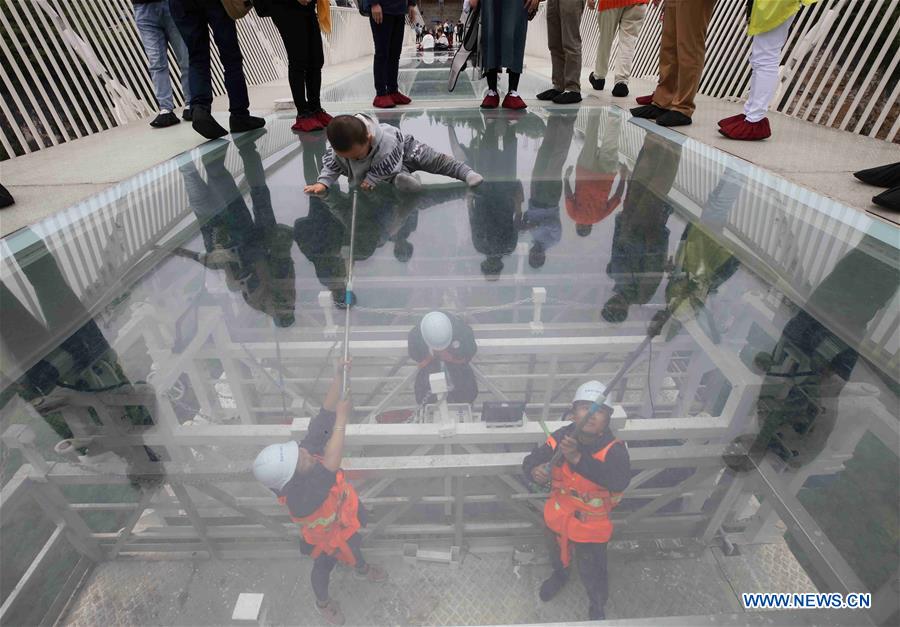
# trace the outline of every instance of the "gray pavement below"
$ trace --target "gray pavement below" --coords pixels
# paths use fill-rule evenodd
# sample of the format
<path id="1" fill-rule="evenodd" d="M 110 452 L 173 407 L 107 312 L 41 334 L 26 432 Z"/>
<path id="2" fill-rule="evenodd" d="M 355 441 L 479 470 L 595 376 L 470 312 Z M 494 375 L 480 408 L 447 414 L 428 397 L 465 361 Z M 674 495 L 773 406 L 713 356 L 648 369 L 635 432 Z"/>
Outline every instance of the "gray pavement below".
<path id="1" fill-rule="evenodd" d="M 75 626 L 120 625 L 228 625 L 239 594 L 246 592 L 264 593 L 268 606 L 267 625 L 311 625 L 326 624 L 314 609 L 314 599 L 309 580 L 311 559 L 299 555 L 281 560 L 143 561 L 119 560 L 98 565 L 70 607 L 61 624 Z M 371 558 L 387 568 L 391 579 L 380 585 L 357 580 L 349 568 L 337 567 L 331 578 L 331 596 L 341 604 L 348 625 L 486 625 L 586 621 L 588 604 L 579 579 L 574 575 L 557 598 L 542 604 L 536 591 L 551 571 L 548 564 L 515 564 L 512 552 L 465 554 L 459 567 L 430 563 L 405 563 L 401 557 Z M 609 619 L 698 616 L 741 613 L 740 592 L 816 592 L 815 587 L 782 540 L 776 543 L 741 547 L 741 555 L 726 558 L 716 547 L 700 547 L 697 551 L 634 552 L 615 544 L 609 555 L 610 597 L 606 612 Z"/>

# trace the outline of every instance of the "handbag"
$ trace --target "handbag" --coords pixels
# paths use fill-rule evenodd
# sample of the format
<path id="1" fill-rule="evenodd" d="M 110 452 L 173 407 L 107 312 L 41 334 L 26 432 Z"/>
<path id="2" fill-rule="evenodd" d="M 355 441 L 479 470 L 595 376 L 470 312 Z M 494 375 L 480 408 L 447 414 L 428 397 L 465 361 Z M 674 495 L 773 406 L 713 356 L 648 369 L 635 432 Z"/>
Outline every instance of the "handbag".
<path id="1" fill-rule="evenodd" d="M 246 16 L 253 7 L 253 3 L 252 0 L 221 0 L 223 6 L 227 14 L 234 20 L 238 20 Z"/>

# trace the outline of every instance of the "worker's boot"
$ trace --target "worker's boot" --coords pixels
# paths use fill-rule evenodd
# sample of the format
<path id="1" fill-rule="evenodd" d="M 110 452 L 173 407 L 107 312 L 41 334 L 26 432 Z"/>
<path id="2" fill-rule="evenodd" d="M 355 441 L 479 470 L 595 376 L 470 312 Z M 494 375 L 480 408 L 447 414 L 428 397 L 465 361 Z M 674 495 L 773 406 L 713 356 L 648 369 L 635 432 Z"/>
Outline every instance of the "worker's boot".
<path id="1" fill-rule="evenodd" d="M 322 606 L 316 601 L 315 606 L 318 612 L 329 624 L 336 625 L 343 625 L 345 622 L 345 618 L 338 603 L 332 599 L 329 599 L 326 605 Z"/>
<path id="2" fill-rule="evenodd" d="M 542 584 L 540 590 L 540 598 L 543 602 L 547 602 L 554 598 L 562 589 L 565 585 L 568 579 L 568 574 L 564 571 L 554 571 L 554 573 L 546 580 Z"/>
<path id="3" fill-rule="evenodd" d="M 359 579 L 363 579 L 373 583 L 382 583 L 388 580 L 389 577 L 387 572 L 383 567 L 372 564 L 366 564 L 364 570 L 354 569 L 354 576 Z"/>

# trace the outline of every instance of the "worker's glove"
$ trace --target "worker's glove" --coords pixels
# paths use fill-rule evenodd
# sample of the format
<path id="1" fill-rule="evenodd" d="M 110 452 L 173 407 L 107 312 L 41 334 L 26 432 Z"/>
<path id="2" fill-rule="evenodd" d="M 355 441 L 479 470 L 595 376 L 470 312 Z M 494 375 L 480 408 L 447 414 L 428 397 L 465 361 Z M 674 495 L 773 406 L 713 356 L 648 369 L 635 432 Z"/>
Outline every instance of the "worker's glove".
<path id="1" fill-rule="evenodd" d="M 663 309 L 656 313 L 649 324 L 647 332 L 648 336 L 653 337 L 659 336 L 665 324 L 671 316 L 669 309 Z"/>

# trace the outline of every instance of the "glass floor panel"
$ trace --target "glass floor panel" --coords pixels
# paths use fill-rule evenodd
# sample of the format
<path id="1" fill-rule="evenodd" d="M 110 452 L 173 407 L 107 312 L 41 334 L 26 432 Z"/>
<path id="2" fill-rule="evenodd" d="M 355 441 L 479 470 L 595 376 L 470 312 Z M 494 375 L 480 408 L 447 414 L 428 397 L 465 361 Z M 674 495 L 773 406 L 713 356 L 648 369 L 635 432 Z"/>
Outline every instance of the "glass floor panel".
<path id="1" fill-rule="evenodd" d="M 630 366 L 610 394 L 612 430 L 629 444 L 633 479 L 613 517 L 608 615 L 619 618 L 740 612 L 734 593 L 764 591 L 879 591 L 897 576 L 897 435 L 900 334 L 897 230 L 716 149 L 606 106 L 485 111 L 453 106 L 405 107 L 371 114 L 483 174 L 479 188 L 423 172 L 421 193 L 400 193 L 389 183 L 358 194 L 343 181 L 324 198 L 305 196 L 302 187 L 315 181 L 327 147 L 324 135 L 297 137 L 288 118 L 271 117 L 266 130 L 208 143 L 0 241 L 3 480 L 13 486 L 22 462 L 50 477 L 40 490 L 21 482 L 21 490 L 63 517 L 81 552 L 99 558 L 223 557 L 249 560 L 229 565 L 228 597 L 206 616 L 174 609 L 162 621 L 225 621 L 238 593 L 262 587 L 280 620 L 304 622 L 289 600 L 305 582 L 311 560 L 299 559 L 290 522 L 270 492 L 251 480 L 250 463 L 264 444 L 302 437 L 322 404 L 349 324 L 353 410 L 344 465 L 371 513 L 364 551 L 383 558 L 400 587 L 347 599 L 350 623 L 496 623 L 586 619 L 582 588 L 570 586 L 563 602 L 492 606 L 498 594 L 528 600 L 549 570 L 541 539 L 542 487 L 530 485 L 519 468 L 523 455 L 544 441 L 543 420 L 553 429 L 564 427 L 577 385 L 594 378 L 608 384 L 627 361 Z M 408 355 L 409 334 L 432 309 L 451 313 L 472 330 L 478 351 L 470 362 L 433 369 L 450 383 L 448 420 L 423 368 Z M 446 95 L 446 60 L 405 56 L 401 87 L 415 98 L 478 101 L 482 88 L 465 76 L 454 94 Z M 31 522 L 41 511 L 31 506 L 3 521 L 4 569 L 16 582 L 53 530 Z M 332 114 L 371 96 L 368 72 L 326 91 Z M 91 586 L 147 574 L 124 565 L 96 572 Z M 102 615 L 83 596 L 73 617 L 87 623 Z M 341 574 L 333 581 L 343 600 L 361 583 Z M 79 555 L 67 545 L 66 577 L 77 571 Z M 530 96 L 542 81 L 526 72 L 521 90 Z M 5 549 L 27 527 L 34 531 L 16 552 Z M 670 587 L 645 579 L 655 569 L 673 579 Z M 416 578 L 427 578 L 427 594 L 413 599 Z M 351 243 L 353 307 L 346 309 Z M 283 572 L 301 582 L 282 587 Z"/>

